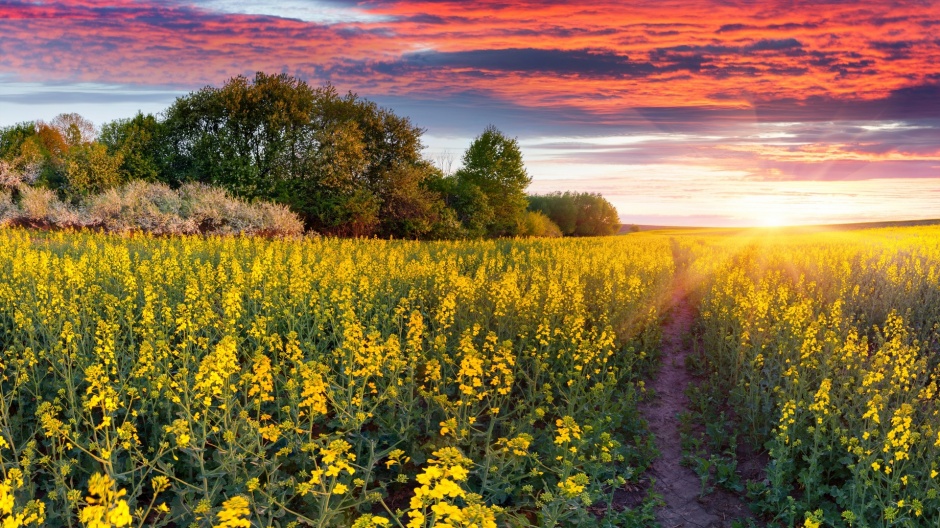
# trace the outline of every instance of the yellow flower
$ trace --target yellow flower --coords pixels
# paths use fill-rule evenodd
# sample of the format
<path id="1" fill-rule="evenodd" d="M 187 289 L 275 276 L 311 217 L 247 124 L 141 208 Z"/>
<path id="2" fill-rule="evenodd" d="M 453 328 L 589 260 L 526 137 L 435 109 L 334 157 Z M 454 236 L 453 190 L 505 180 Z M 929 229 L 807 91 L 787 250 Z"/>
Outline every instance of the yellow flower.
<path id="1" fill-rule="evenodd" d="M 822 510 L 817 510 L 814 512 L 806 512 L 805 515 L 804 528 L 818 528 L 821 526 L 823 513 Z"/>
<path id="2" fill-rule="evenodd" d="M 212 404 L 212 397 L 221 398 L 224 392 L 230 388 L 229 378 L 240 369 L 237 356 L 237 347 L 235 339 L 230 336 L 226 336 L 221 339 L 212 352 L 206 355 L 200 362 L 199 368 L 195 378 L 195 384 L 196 400 L 208 408 Z M 227 404 L 223 400 L 222 405 Z"/>
<path id="3" fill-rule="evenodd" d="M 315 362 L 302 364 L 300 371 L 302 382 L 301 401 L 299 405 L 300 409 L 307 409 L 311 417 L 327 414 L 327 397 L 328 387 L 323 375 L 328 370 L 325 366 Z"/>
<path id="4" fill-rule="evenodd" d="M 246 497 L 238 495 L 231 498 L 223 502 L 222 509 L 217 515 L 219 523 L 214 525 L 214 528 L 251 528 L 251 523 L 247 518 L 251 513 L 249 500 Z"/>
<path id="5" fill-rule="evenodd" d="M 400 449 L 395 449 L 389 453 L 388 458 L 385 464 L 388 469 L 396 465 L 400 466 L 404 463 L 410 462 L 410 457 L 406 456 L 404 451 Z"/>
<path id="6" fill-rule="evenodd" d="M 384 517 L 369 514 L 365 514 L 357 519 L 353 524 L 351 528 L 380 528 L 390 526 L 391 522 L 390 520 Z"/>
<path id="7" fill-rule="evenodd" d="M 248 398 L 254 398 L 255 405 L 260 405 L 261 403 L 274 401 L 272 394 L 274 389 L 272 371 L 272 364 L 270 358 L 261 353 L 254 358 L 251 370 L 247 376 L 248 388 Z"/>
<path id="8" fill-rule="evenodd" d="M 565 416 L 562 418 L 556 420 L 557 431 L 554 443 L 560 445 L 569 442 L 573 439 L 581 439 L 581 428 L 571 416 Z"/>
<path id="9" fill-rule="evenodd" d="M 170 487 L 169 478 L 163 475 L 161 475 L 153 478 L 151 482 L 154 493 L 160 493 L 166 490 Z"/>
<path id="10" fill-rule="evenodd" d="M 100 528 L 123 527 L 131 524 L 132 520 L 129 508 L 125 500 L 121 499 L 126 493 L 125 489 L 115 491 L 115 483 L 109 475 L 96 473 L 90 478 L 89 485 L 90 496 L 86 498 L 86 505 L 82 510 L 79 517 L 81 522 L 89 528 Z"/>
<path id="11" fill-rule="evenodd" d="M 569 477 L 562 481 L 558 482 L 557 486 L 559 487 L 563 495 L 568 498 L 573 498 L 579 496 L 585 489 L 590 480 L 587 475 L 583 473 L 580 473 Z"/>
<path id="12" fill-rule="evenodd" d="M 518 456 L 524 456 L 528 454 L 528 449 L 533 439 L 531 435 L 524 433 L 512 439 L 501 438 L 497 441 L 497 445 L 502 445 L 504 450 Z"/>

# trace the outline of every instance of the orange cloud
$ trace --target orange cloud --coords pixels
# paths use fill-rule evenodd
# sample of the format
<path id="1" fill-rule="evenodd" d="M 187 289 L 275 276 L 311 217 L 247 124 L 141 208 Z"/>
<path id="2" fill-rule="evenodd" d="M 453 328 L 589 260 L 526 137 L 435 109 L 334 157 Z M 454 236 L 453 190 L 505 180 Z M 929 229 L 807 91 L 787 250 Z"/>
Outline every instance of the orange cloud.
<path id="1" fill-rule="evenodd" d="M 940 161 L 940 148 L 929 152 L 910 152 L 900 149 L 883 152 L 866 151 L 866 147 L 880 147 L 880 144 L 816 144 L 789 146 L 769 145 L 721 145 L 714 147 L 723 150 L 753 154 L 759 158 L 765 160 L 806 163 L 819 163 L 849 161 L 876 162 L 887 161 Z"/>
<path id="2" fill-rule="evenodd" d="M 491 115 L 524 128 L 527 135 L 584 135 L 688 132 L 688 139 L 613 151 L 554 154 L 553 164 L 572 157 L 624 164 L 637 162 L 724 168 L 766 178 L 833 178 L 831 172 L 801 171 L 794 167 L 821 164 L 850 168 L 836 177 L 871 178 L 874 174 L 856 169 L 864 163 L 906 164 L 920 176 L 936 175 L 937 152 L 928 148 L 940 122 L 940 76 L 933 59 L 940 55 L 940 2 L 855 2 L 731 1 L 592 2 L 526 1 L 332 1 L 366 15 L 326 23 L 277 16 L 279 1 L 262 0 L 264 15 L 233 14 L 217 10 L 222 0 L 207 3 L 142 0 L 20 1 L 0 3 L 0 70 L 8 80 L 50 83 L 101 83 L 193 89 L 259 70 L 288 72 L 316 84 L 328 82 L 370 97 L 406 103 L 404 112 L 423 125 L 463 121 L 463 131 L 484 126 Z M 906 121 L 926 118 L 935 121 L 914 142 L 906 132 L 875 134 L 869 145 L 827 130 L 797 133 L 786 145 L 751 139 L 754 126 L 768 122 Z M 699 139 L 717 134 L 721 140 Z"/>
<path id="3" fill-rule="evenodd" d="M 257 70 L 286 71 L 317 83 L 326 81 L 367 94 L 423 96 L 471 92 L 533 108 L 570 106 L 604 117 L 632 107 L 693 106 L 748 108 L 767 100 L 803 100 L 814 97 L 848 100 L 876 100 L 903 88 L 939 82 L 933 60 L 940 52 L 935 34 L 940 24 L 940 3 L 863 1 L 850 3 L 752 2 L 661 1 L 637 6 L 619 2 L 567 3 L 549 1 L 477 2 L 392 1 L 359 3 L 357 8 L 382 17 L 375 21 L 323 24 L 271 16 L 224 14 L 191 5 L 111 0 L 107 2 L 74 1 L 14 2 L 0 6 L 0 68 L 18 79 L 196 86 L 219 83 L 233 75 Z M 519 53 L 515 64 L 492 59 L 506 49 L 550 52 L 536 69 L 525 61 L 537 54 Z M 602 57 L 610 67 L 596 68 Z M 551 57 L 565 67 L 553 68 Z"/>

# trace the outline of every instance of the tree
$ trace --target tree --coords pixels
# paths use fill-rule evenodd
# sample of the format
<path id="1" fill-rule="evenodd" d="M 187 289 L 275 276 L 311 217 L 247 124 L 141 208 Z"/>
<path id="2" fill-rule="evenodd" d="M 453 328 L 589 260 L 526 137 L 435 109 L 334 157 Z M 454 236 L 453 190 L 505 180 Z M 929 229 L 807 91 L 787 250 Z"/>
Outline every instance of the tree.
<path id="1" fill-rule="evenodd" d="M 577 226 L 579 211 L 577 202 L 574 194 L 566 192 L 565 194 L 558 193 L 554 193 L 546 195 L 537 195 L 529 196 L 529 210 L 541 212 L 549 217 L 559 228 L 564 235 L 573 235 Z"/>
<path id="2" fill-rule="evenodd" d="M 516 234 L 527 207 L 525 191 L 531 180 L 524 166 L 517 140 L 508 138 L 492 125 L 486 128 L 482 134 L 474 139 L 462 158 L 463 166 L 455 174 L 457 211 L 466 222 L 484 221 L 486 234 L 490 236 L 511 236 Z"/>
<path id="3" fill-rule="evenodd" d="M 67 183 L 64 190 L 73 197 L 86 196 L 99 193 L 105 190 L 116 186 L 124 182 L 120 169 L 123 162 L 123 157 L 120 153 L 113 155 L 109 154 L 106 146 L 99 142 L 79 144 L 70 149 L 65 159 L 64 170 Z"/>
<path id="4" fill-rule="evenodd" d="M 19 154 L 23 143 L 29 138 L 36 134 L 36 125 L 32 122 L 22 122 L 9 126 L 0 128 L 0 159 L 12 162 Z"/>
<path id="5" fill-rule="evenodd" d="M 386 188 L 382 190 L 381 221 L 382 232 L 398 238 L 417 239 L 427 237 L 443 219 L 445 206 L 440 196 L 424 184 L 430 173 L 436 170 L 428 164 L 415 163 L 400 166 L 387 172 L 384 177 Z"/>
<path id="6" fill-rule="evenodd" d="M 379 206 L 372 234 L 405 238 L 427 237 L 440 217 L 441 199 L 424 183 L 437 172 L 421 155 L 423 130 L 413 125 L 410 120 L 351 93 L 341 96 L 330 85 L 317 91 L 311 122 L 314 141 L 309 147 L 309 159 L 313 160 L 313 171 L 286 181 L 287 193 L 296 186 L 297 177 L 310 180 L 319 191 L 313 195 L 319 202 L 326 193 L 329 202 L 336 203 L 355 189 L 357 199 L 351 203 L 361 203 L 368 196 Z M 316 229 L 317 223 L 331 231 L 321 218 L 311 224 Z M 295 200 L 309 201 L 310 196 L 295 195 Z"/>
<path id="7" fill-rule="evenodd" d="M 72 147 L 93 142 L 96 140 L 97 134 L 94 124 L 79 114 L 75 113 L 64 113 L 56 116 L 49 125 L 60 133 L 68 146 Z"/>
<path id="8" fill-rule="evenodd" d="M 361 236 L 379 235 L 414 238 L 428 236 L 440 215 L 441 201 L 423 182 L 434 174 L 434 167 L 421 157 L 423 131 L 405 118 L 351 93 L 342 96 L 331 86 L 313 89 L 303 81 L 284 74 L 271 76 L 259 72 L 253 80 L 236 76 L 220 88 L 207 87 L 178 99 L 165 114 L 161 144 L 166 146 L 161 173 L 172 177 L 171 184 L 193 181 L 221 185 L 237 197 L 270 199 L 286 204 L 303 217 L 308 227 L 328 233 Z"/>
<path id="9" fill-rule="evenodd" d="M 562 233 L 567 236 L 603 236 L 615 234 L 620 230 L 620 222 L 618 214 L 614 206 L 601 195 L 596 193 L 587 193 L 558 192 L 545 195 L 529 196 L 529 209 L 543 213 L 559 226 Z"/>
<path id="10" fill-rule="evenodd" d="M 24 181 L 62 190 L 65 184 L 65 160 L 71 147 L 70 143 L 63 133 L 71 130 L 72 138 L 77 144 L 81 144 L 81 133 L 78 125 L 86 126 L 88 122 L 75 114 L 62 114 L 54 120 L 59 125 L 55 125 L 38 121 L 34 123 L 23 123 L 0 130 L 0 157 L 8 161 L 13 169 L 19 173 Z M 66 125 L 71 120 L 77 123 L 73 128 Z"/>
<path id="11" fill-rule="evenodd" d="M 304 159 L 300 146 L 308 137 L 310 119 L 314 101 L 314 92 L 306 83 L 286 74 L 270 75 L 258 72 L 252 81 L 241 75 L 231 79 L 220 88 L 207 87 L 176 100 L 166 113 L 164 124 L 167 153 L 163 172 L 178 183 L 193 181 L 223 186 L 237 196 L 247 198 L 268 197 L 273 194 L 278 182 L 288 177 Z"/>
<path id="12" fill-rule="evenodd" d="M 618 233 L 621 225 L 618 213 L 615 207 L 601 195 L 597 193 L 582 193 L 577 196 L 576 202 L 579 212 L 577 224 L 574 234 L 578 236 L 606 236 Z"/>
<path id="13" fill-rule="evenodd" d="M 14 183 L 33 183 L 38 178 L 42 168 L 43 157 L 40 151 L 39 145 L 35 138 L 37 131 L 36 124 L 32 122 L 24 122 L 6 127 L 0 128 L 0 162 L 4 163 L 4 181 L 6 186 L 15 186 Z"/>
<path id="14" fill-rule="evenodd" d="M 0 159 L 7 159 L 8 168 L 15 172 L 16 178 L 5 178 L 10 182 L 15 180 L 52 189 L 64 197 L 76 200 L 89 194 L 96 193 L 120 184 L 127 180 L 121 169 L 124 159 L 123 152 L 109 152 L 108 146 L 97 141 L 97 132 L 93 123 L 76 113 L 59 114 L 50 122 L 23 123 L 0 130 Z"/>
<path id="15" fill-rule="evenodd" d="M 139 112 L 135 117 L 128 119 L 118 119 L 102 126 L 98 140 L 107 147 L 108 153 L 114 156 L 120 155 L 123 160 L 120 169 L 123 181 L 142 180 L 153 182 L 161 181 L 161 154 L 162 125 L 155 116 Z"/>

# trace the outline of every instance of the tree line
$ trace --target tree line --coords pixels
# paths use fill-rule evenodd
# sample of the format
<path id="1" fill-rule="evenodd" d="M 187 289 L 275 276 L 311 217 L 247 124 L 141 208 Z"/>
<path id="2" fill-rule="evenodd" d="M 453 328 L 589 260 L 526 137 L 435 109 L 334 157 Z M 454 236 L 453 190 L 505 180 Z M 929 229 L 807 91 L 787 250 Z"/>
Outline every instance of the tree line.
<path id="1" fill-rule="evenodd" d="M 17 184 L 53 189 L 62 200 L 74 202 L 133 181 L 167 184 L 173 188 L 196 183 L 220 187 L 240 200 L 282 203 L 299 215 L 307 228 L 321 233 L 342 236 L 373 236 L 418 239 L 519 236 L 591 236 L 617 233 L 620 225 L 616 210 L 600 194 L 560 192 L 543 196 L 527 196 L 526 189 L 531 182 L 518 143 L 490 125 L 469 144 L 459 169 L 448 175 L 422 155 L 422 130 L 409 120 L 352 93 L 340 94 L 333 86 L 315 87 L 286 74 L 270 75 L 258 72 L 253 79 L 238 75 L 219 87 L 209 86 L 181 97 L 160 115 L 142 114 L 105 123 L 100 129 L 78 114 L 63 114 L 50 121 L 21 123 L 0 129 L 0 184 L 16 192 Z"/>

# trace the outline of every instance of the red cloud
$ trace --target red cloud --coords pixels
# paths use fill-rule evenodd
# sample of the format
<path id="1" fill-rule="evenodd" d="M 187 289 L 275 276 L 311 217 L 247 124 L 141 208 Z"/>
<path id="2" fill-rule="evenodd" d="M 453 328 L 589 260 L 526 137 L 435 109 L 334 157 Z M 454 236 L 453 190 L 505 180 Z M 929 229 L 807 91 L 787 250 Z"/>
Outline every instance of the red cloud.
<path id="1" fill-rule="evenodd" d="M 879 99 L 898 89 L 937 82 L 934 59 L 940 52 L 935 33 L 940 20 L 940 2 L 891 4 L 873 0 L 848 3 L 741 2 L 729 3 L 666 1 L 639 6 L 618 2 L 597 2 L 590 5 L 558 2 L 366 2 L 358 7 L 385 17 L 376 22 L 325 25 L 269 16 L 220 14 L 190 5 L 114 0 L 107 2 L 17 2 L 0 5 L 0 68 L 21 80 L 164 84 L 192 87 L 220 83 L 232 75 L 260 70 L 289 72 L 317 83 L 326 81 L 367 94 L 422 96 L 471 91 L 529 107 L 569 106 L 614 119 L 626 107 L 719 106 L 744 109 L 765 100 L 821 98 L 854 100 Z M 551 52 L 539 54 L 517 52 L 520 62 L 493 61 L 486 51 L 511 49 Z M 524 62 L 529 57 L 542 57 L 538 68 Z M 601 57 L 610 67 L 597 69 Z M 553 70 L 552 60 L 565 65 Z"/>

